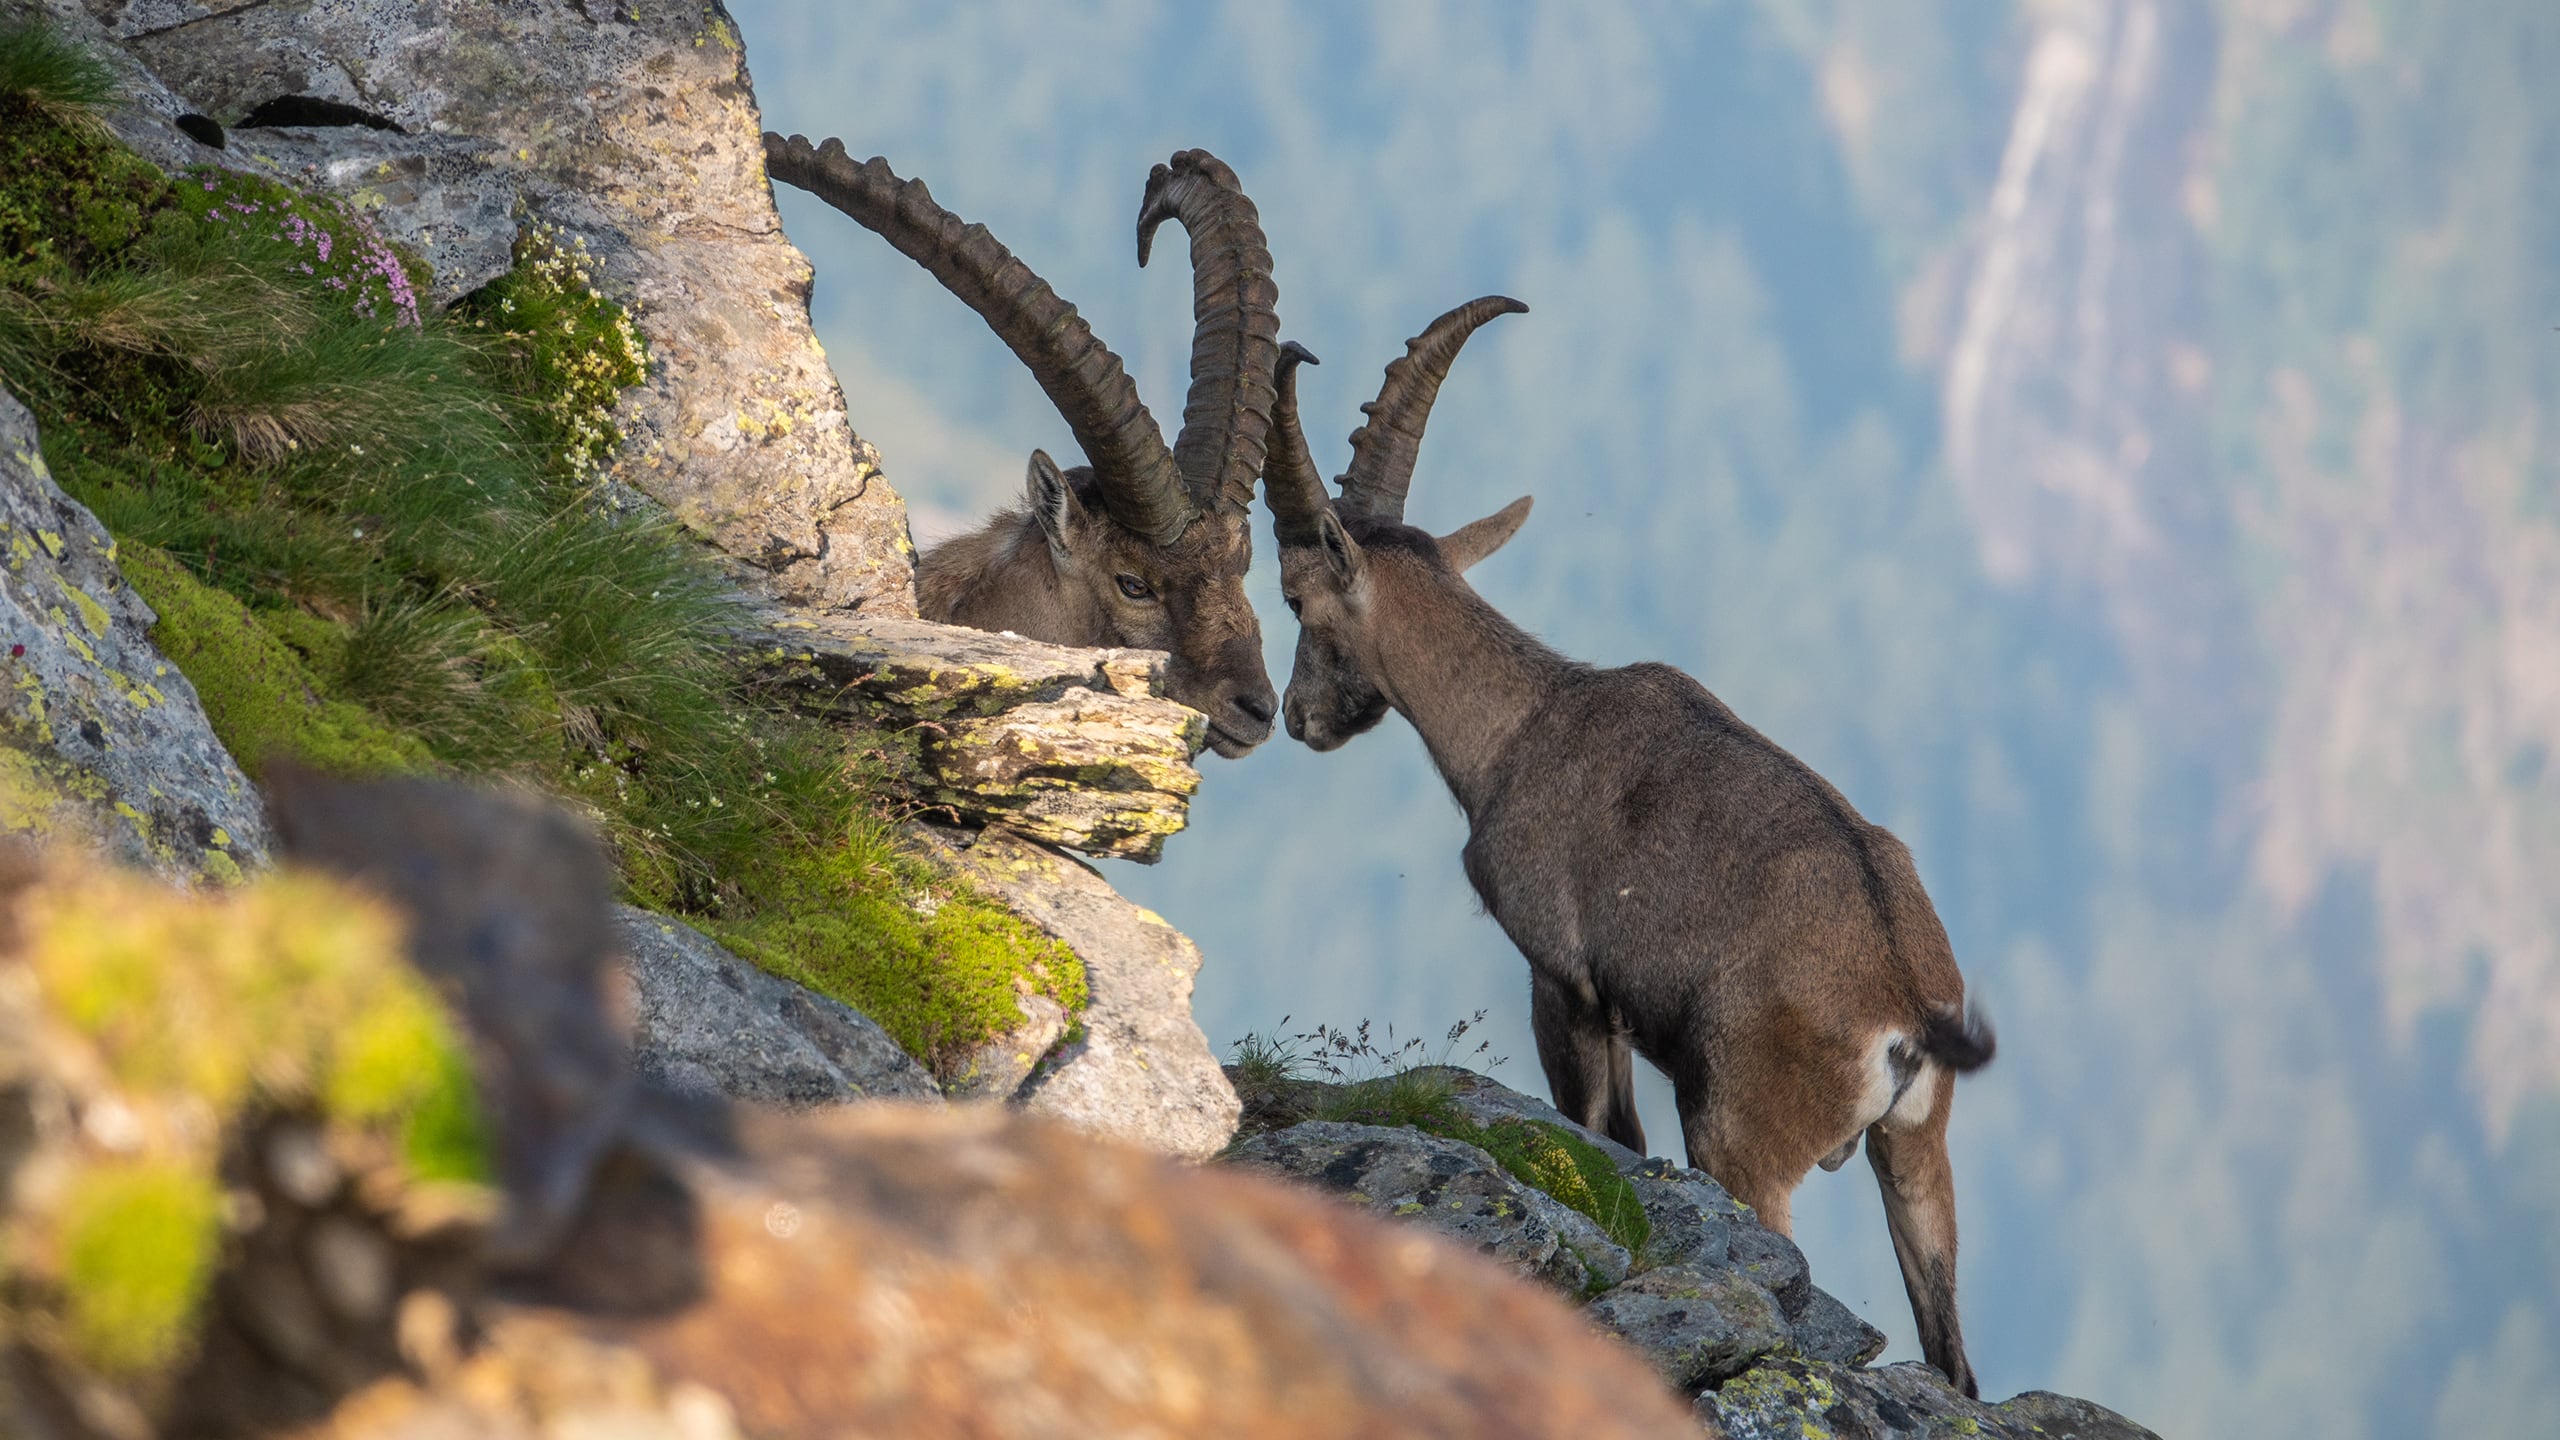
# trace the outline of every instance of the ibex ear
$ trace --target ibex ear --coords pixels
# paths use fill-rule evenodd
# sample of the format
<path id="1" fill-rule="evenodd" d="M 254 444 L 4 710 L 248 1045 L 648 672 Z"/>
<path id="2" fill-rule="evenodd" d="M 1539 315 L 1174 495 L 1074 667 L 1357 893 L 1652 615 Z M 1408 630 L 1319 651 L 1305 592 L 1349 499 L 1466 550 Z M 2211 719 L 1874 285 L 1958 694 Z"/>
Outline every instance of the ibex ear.
<path id="1" fill-rule="evenodd" d="M 1362 549 L 1347 533 L 1335 513 L 1329 507 L 1317 513 L 1317 547 L 1323 555 L 1338 587 L 1347 591 L 1357 582 L 1364 559 Z"/>
<path id="2" fill-rule="evenodd" d="M 1443 557 L 1453 570 L 1462 573 L 1506 544 L 1523 525 L 1532 507 L 1534 497 L 1524 496 L 1491 515 L 1474 521 L 1439 539 L 1438 544 Z"/>
<path id="3" fill-rule="evenodd" d="M 1063 566 L 1069 558 L 1068 533 L 1078 506 L 1072 488 L 1046 451 L 1034 449 L 1030 458 L 1026 478 L 1026 496 L 1032 513 L 1040 525 L 1054 559 Z"/>

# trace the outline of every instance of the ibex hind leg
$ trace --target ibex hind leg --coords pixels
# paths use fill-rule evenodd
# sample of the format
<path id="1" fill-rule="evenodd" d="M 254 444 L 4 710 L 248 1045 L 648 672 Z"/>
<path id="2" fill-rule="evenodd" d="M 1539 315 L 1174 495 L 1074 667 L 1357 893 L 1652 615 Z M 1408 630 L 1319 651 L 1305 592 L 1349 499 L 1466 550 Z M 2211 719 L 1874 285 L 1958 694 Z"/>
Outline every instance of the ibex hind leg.
<path id="1" fill-rule="evenodd" d="M 1933 1067 L 1922 1083 L 1935 1085 L 1937 1093 L 1924 1118 L 1906 1128 L 1892 1130 L 1892 1115 L 1867 1130 L 1869 1158 L 1877 1176 L 1890 1233 L 1915 1316 L 1924 1357 L 1968 1397 L 1978 1397 L 1978 1383 L 1964 1352 L 1956 1298 L 1957 1230 L 1954 1187 L 1946 1140 L 1954 1086 L 1951 1076 Z"/>
<path id="2" fill-rule="evenodd" d="M 1634 1106 L 1630 1051 L 1602 1008 L 1585 1002 L 1564 985 L 1533 970 L 1531 1022 L 1540 1062 L 1549 1082 L 1554 1105 L 1568 1118 L 1642 1154 L 1646 1145 Z"/>

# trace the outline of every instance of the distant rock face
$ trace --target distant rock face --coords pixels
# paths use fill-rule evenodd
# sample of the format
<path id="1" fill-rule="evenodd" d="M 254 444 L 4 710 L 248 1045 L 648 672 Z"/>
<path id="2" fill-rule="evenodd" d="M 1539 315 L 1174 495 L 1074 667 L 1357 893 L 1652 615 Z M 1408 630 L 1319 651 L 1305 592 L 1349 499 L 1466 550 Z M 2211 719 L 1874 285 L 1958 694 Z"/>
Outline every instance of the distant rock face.
<path id="1" fill-rule="evenodd" d="M 161 0 L 85 0 L 88 14 L 157 73 L 176 102 L 233 127 L 270 100 L 312 96 L 400 126 L 406 134 L 362 124 L 234 129 L 225 152 L 194 145 L 165 123 L 154 128 L 154 159 L 258 165 L 346 197 L 438 265 L 437 295 L 449 299 L 505 270 L 518 207 L 587 241 L 608 291 L 631 301 L 653 356 L 649 380 L 626 397 L 618 419 L 630 438 L 613 473 L 767 576 L 778 598 L 814 608 L 913 613 L 911 556 L 902 502 L 880 474 L 877 454 L 856 436 L 805 311 L 812 270 L 782 234 L 765 180 L 759 122 L 736 28 L 716 3 L 504 4 L 486 0 L 287 0 L 247 5 Z"/>
<path id="2" fill-rule="evenodd" d="M 686 923 L 619 905 L 614 913 L 625 965 L 638 995 L 631 1046 L 636 1070 L 643 1076 L 678 1092 L 797 1107 L 875 1099 L 940 1100 L 941 1094 L 929 1074 L 874 1022 L 848 1006 L 747 964 Z"/>
<path id="3" fill-rule="evenodd" d="M 973 838 L 947 830 L 924 832 L 943 859 L 1009 908 L 1071 947 L 1086 966 L 1089 999 L 1078 1034 L 1049 1054 L 1014 1096 L 1025 1109 L 1084 1130 L 1177 1156 L 1204 1158 L 1218 1152 L 1233 1135 L 1241 1106 L 1192 1012 L 1190 999 L 1201 956 L 1194 944 L 1159 917 L 1122 896 L 1090 868 L 994 827 Z"/>
<path id="4" fill-rule="evenodd" d="M 60 490 L 44 462 L 33 417 L 12 397 L 0 391 L 0 674 L 7 678 L 0 700 L 0 833 L 88 835 L 121 857 L 169 878 L 230 880 L 264 861 L 270 843 L 260 800 L 212 730 L 189 683 L 148 638 L 157 617 L 117 573 L 114 541 L 89 512 Z"/>

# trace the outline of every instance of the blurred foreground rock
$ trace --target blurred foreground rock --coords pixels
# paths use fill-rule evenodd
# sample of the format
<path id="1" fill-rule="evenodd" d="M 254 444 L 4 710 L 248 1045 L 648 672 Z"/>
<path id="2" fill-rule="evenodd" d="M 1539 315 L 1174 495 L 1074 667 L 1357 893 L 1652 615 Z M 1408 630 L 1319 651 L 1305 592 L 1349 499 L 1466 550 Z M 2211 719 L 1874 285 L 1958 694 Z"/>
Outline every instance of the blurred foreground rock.
<path id="1" fill-rule="evenodd" d="M 661 1091 L 630 1070 L 608 1004 L 616 936 L 602 862 L 573 825 L 528 801 L 417 781 L 356 785 L 285 774 L 275 796 L 287 857 L 352 877 L 405 921 L 409 955 L 461 1020 L 489 1136 L 491 1187 L 423 1178 L 406 1149 L 321 1103 L 369 1022 L 329 1025 L 299 988 L 345 970 L 399 995 L 389 922 L 339 923 L 326 968 L 293 922 L 381 909 L 357 891 L 324 905 L 265 898 L 287 875 L 223 900 L 190 900 L 126 879 L 111 912 L 122 920 L 232 937 L 222 973 L 255 986 L 313 1058 L 260 1052 L 218 1093 L 85 1003 L 52 955 L 68 909 L 41 873 L 15 884 L 0 983 L 0 1096 L 17 1143 L 0 1158 L 0 1231 L 12 1240 L 0 1303 L 0 1433 L 36 1440 L 144 1440 L 157 1436 L 664 1436 L 1664 1435 L 1695 1424 L 1633 1357 L 1589 1334 L 1567 1305 L 1431 1238 L 1232 1172 L 1195 1170 L 1000 1109 L 860 1104 L 815 1111 L 739 1110 Z M 82 1352 L 56 1344 L 87 1253 L 151 1254 L 167 1237 L 153 1210 L 83 1210 L 63 1175 L 164 1150 L 219 1169 L 220 1187 L 180 1223 L 222 1229 L 218 1271 L 176 1292 L 174 1344 L 142 1355 Z M 202 953 L 108 946 L 131 984 L 198 971 Z M 207 907 L 246 905 L 264 920 L 241 926 Z M 44 1242 L 83 1213 L 86 1241 Z"/>
<path id="2" fill-rule="evenodd" d="M 259 799 L 210 727 L 192 687 L 150 640 L 153 611 L 117 572 L 114 541 L 92 515 L 59 489 L 45 463 L 32 416 L 15 398 L 0 390 L 0 682 L 0 834 L 83 834 L 103 840 L 122 858 L 169 879 L 235 879 L 264 860 L 268 834 Z"/>

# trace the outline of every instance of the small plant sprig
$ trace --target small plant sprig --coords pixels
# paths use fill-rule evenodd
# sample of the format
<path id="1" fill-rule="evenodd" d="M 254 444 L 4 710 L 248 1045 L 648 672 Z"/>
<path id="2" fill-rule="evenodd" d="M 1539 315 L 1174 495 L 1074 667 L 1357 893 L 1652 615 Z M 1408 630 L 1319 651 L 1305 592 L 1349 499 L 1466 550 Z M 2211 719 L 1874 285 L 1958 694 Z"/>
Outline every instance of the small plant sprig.
<path id="1" fill-rule="evenodd" d="M 1387 1024 L 1383 1045 L 1373 1037 L 1373 1023 L 1364 1018 L 1351 1031 L 1321 1023 L 1303 1034 L 1286 1037 L 1285 1045 L 1308 1044 L 1301 1063 L 1308 1068 L 1321 1072 L 1337 1083 L 1358 1083 L 1364 1080 L 1391 1077 L 1411 1070 L 1462 1063 L 1489 1069 L 1506 1063 L 1508 1057 L 1493 1055 L 1489 1039 L 1480 1039 L 1476 1047 L 1461 1054 L 1458 1048 L 1467 1034 L 1484 1021 L 1489 1011 L 1481 1009 L 1449 1026 L 1437 1055 L 1420 1035 L 1398 1038 L 1393 1022 Z"/>
<path id="2" fill-rule="evenodd" d="M 612 417 L 622 391 L 646 378 L 649 351 L 628 310 L 595 288 L 591 257 L 584 239 L 538 221 L 527 224 L 517 239 L 513 269 L 457 306 L 474 329 L 487 335 L 504 364 L 516 374 L 518 392 L 543 397 L 529 418 L 539 442 L 570 482 L 586 483 L 619 446 L 623 437 Z"/>

